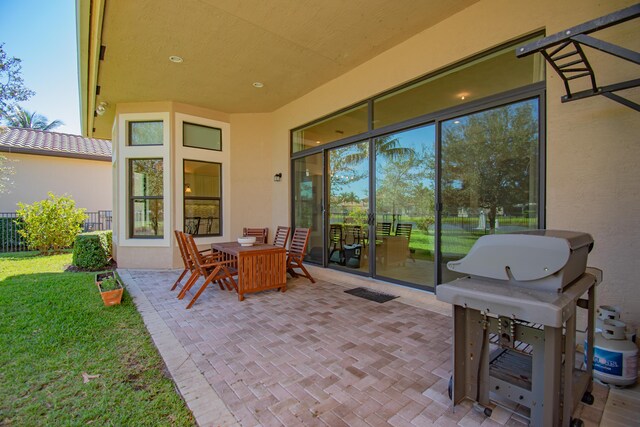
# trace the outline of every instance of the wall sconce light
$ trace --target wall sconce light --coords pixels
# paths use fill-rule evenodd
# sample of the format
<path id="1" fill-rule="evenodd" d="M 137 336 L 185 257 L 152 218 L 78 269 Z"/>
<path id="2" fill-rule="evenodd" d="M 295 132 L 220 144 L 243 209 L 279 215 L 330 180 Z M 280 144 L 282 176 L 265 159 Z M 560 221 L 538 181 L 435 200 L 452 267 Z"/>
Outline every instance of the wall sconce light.
<path id="1" fill-rule="evenodd" d="M 274 175 L 274 182 L 280 182 L 282 178 L 282 173 L 278 173 Z"/>
<path id="2" fill-rule="evenodd" d="M 107 102 L 101 101 L 96 108 L 96 113 L 100 116 L 104 115 L 109 105 Z"/>
<path id="3" fill-rule="evenodd" d="M 192 191 L 189 183 L 186 183 L 185 186 L 184 192 L 187 193 L 191 193 Z"/>

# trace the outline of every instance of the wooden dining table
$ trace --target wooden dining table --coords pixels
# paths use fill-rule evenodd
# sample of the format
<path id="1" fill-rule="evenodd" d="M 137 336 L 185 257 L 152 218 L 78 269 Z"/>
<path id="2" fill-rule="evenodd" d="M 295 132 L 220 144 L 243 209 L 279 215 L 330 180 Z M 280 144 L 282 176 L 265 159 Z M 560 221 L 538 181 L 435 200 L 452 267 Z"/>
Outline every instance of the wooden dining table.
<path id="1" fill-rule="evenodd" d="M 282 292 L 286 292 L 286 250 L 282 247 L 266 244 L 254 244 L 250 246 L 242 246 L 237 242 L 225 242 L 221 243 L 215 243 L 211 245 L 213 251 L 217 251 L 225 254 L 225 259 L 236 259 L 238 274 L 237 279 L 238 299 L 243 302 L 245 293 L 256 292 L 273 289 L 278 289 Z"/>

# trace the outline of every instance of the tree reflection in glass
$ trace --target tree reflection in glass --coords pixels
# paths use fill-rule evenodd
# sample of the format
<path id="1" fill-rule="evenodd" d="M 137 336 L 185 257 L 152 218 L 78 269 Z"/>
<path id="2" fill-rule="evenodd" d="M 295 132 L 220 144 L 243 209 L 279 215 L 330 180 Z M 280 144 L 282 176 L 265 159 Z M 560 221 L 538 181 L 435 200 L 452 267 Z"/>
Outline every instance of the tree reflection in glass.
<path id="1" fill-rule="evenodd" d="M 445 261 L 460 258 L 466 254 L 477 238 L 484 234 L 514 231 L 538 227 L 538 158 L 539 144 L 538 99 L 531 99 L 443 122 L 442 127 L 442 165 L 441 186 L 443 206 L 442 221 L 442 250 Z"/>

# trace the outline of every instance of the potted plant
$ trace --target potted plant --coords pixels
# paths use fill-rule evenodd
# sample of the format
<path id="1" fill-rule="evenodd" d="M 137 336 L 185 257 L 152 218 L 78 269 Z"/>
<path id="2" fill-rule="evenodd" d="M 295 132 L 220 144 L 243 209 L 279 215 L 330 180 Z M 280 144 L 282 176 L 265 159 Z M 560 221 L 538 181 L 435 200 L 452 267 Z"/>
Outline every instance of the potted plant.
<path id="1" fill-rule="evenodd" d="M 120 304 L 122 296 L 123 290 L 122 284 L 117 276 L 114 272 L 96 273 L 96 283 L 100 291 L 104 304 L 108 306 Z"/>

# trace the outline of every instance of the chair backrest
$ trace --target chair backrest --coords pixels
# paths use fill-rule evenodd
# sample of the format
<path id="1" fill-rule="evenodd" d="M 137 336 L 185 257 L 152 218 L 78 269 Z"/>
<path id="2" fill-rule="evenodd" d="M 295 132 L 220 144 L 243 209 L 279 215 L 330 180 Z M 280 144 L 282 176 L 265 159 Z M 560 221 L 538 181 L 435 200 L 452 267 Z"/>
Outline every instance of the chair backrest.
<path id="1" fill-rule="evenodd" d="M 359 225 L 344 225 L 344 240 L 345 244 L 360 244 L 362 231 L 362 227 Z"/>
<path id="2" fill-rule="evenodd" d="M 376 235 L 384 235 L 389 236 L 391 233 L 391 225 L 393 225 L 389 222 L 379 222 L 377 223 L 376 224 Z"/>
<path id="3" fill-rule="evenodd" d="M 256 237 L 256 243 L 267 243 L 268 233 L 268 228 L 249 228 L 245 227 L 244 229 L 243 227 L 243 236 L 246 237 L 251 236 Z"/>
<path id="4" fill-rule="evenodd" d="M 286 247 L 290 232 L 290 227 L 280 226 L 278 226 L 276 232 L 274 239 L 273 245 L 276 246 L 282 247 Z"/>
<path id="5" fill-rule="evenodd" d="M 332 248 L 340 247 L 342 243 L 343 237 L 342 224 L 331 224 L 330 227 L 329 238 L 329 242 Z"/>
<path id="6" fill-rule="evenodd" d="M 191 258 L 194 264 L 194 268 L 196 268 L 202 275 L 206 276 L 208 274 L 203 267 L 201 266 L 205 264 L 203 257 L 198 248 L 192 235 L 188 234 L 184 234 L 185 241 L 185 245 L 187 248 Z"/>
<path id="7" fill-rule="evenodd" d="M 289 250 L 290 254 L 299 255 L 305 255 L 311 229 L 307 228 L 296 228 L 294 232 Z"/>
<path id="8" fill-rule="evenodd" d="M 412 229 L 412 225 L 411 223 L 407 223 L 403 224 L 398 223 L 396 226 L 395 236 L 403 236 L 407 237 L 408 240 L 410 240 Z"/>
<path id="9" fill-rule="evenodd" d="M 184 265 L 185 269 L 190 269 L 192 264 L 188 249 L 185 245 L 184 233 L 178 230 L 174 230 L 174 231 L 180 252 Z"/>

